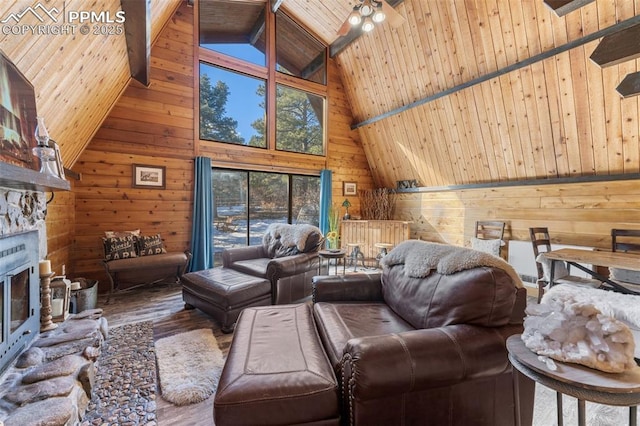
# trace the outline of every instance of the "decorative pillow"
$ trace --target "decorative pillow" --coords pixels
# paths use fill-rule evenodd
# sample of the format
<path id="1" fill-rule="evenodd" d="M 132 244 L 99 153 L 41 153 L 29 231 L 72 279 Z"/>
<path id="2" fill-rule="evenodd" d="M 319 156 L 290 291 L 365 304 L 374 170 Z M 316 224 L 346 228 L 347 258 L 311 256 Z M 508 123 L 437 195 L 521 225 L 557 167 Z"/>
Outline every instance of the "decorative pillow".
<path id="1" fill-rule="evenodd" d="M 543 280 L 548 282 L 550 278 L 550 274 L 552 261 L 544 256 L 544 253 L 540 253 L 536 259 L 536 261 L 542 265 L 543 271 Z M 562 278 L 569 275 L 569 274 L 565 261 L 555 261 L 554 280 Z"/>
<path id="2" fill-rule="evenodd" d="M 108 238 L 121 237 L 130 236 L 139 237 L 140 235 L 140 229 L 135 229 L 137 230 L 127 231 L 105 231 L 105 237 Z"/>
<path id="3" fill-rule="evenodd" d="M 118 259 L 133 258 L 137 257 L 136 246 L 136 237 L 130 235 L 128 236 L 106 238 L 108 237 L 103 237 L 103 243 L 105 256 L 105 260 L 109 261 Z"/>
<path id="4" fill-rule="evenodd" d="M 500 252 L 500 248 L 502 244 L 502 239 L 479 239 L 472 236 L 471 243 L 472 249 L 480 251 L 494 255 L 499 257 Z"/>
<path id="5" fill-rule="evenodd" d="M 137 239 L 138 243 L 138 252 L 140 256 L 146 256 L 167 253 L 162 240 L 160 234 L 158 234 L 151 236 L 141 236 Z"/>

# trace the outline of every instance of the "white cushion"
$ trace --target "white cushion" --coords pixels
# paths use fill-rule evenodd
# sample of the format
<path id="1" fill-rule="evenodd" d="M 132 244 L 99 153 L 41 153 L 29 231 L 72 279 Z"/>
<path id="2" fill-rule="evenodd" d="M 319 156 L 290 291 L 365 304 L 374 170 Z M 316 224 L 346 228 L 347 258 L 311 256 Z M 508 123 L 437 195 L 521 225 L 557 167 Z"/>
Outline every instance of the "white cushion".
<path id="1" fill-rule="evenodd" d="M 540 253 L 536 259 L 536 261 L 542 265 L 543 271 L 543 280 L 548 282 L 550 279 L 550 274 L 552 261 L 544 256 L 544 253 Z M 555 261 L 554 264 L 555 264 L 554 277 L 554 281 L 562 278 L 569 275 L 568 269 L 564 261 Z"/>
<path id="2" fill-rule="evenodd" d="M 627 283 L 640 285 L 640 271 L 636 271 L 618 268 L 610 268 L 610 278 L 617 281 L 621 281 Z"/>
<path id="3" fill-rule="evenodd" d="M 479 239 L 472 236 L 471 243 L 472 249 L 480 251 L 491 254 L 495 256 L 499 256 L 500 248 L 502 244 L 502 240 L 498 239 Z"/>

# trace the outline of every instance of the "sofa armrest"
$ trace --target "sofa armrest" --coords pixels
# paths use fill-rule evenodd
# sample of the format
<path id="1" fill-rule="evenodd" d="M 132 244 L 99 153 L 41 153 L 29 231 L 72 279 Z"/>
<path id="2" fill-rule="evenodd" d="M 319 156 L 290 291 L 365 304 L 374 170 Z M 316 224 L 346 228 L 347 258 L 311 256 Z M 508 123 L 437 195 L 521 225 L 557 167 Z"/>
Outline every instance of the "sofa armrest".
<path id="1" fill-rule="evenodd" d="M 225 267 L 230 267 L 234 262 L 252 259 L 268 257 L 262 245 L 254 245 L 252 246 L 247 246 L 224 249 L 222 253 L 223 265 Z"/>
<path id="2" fill-rule="evenodd" d="M 517 333 L 518 327 L 486 328 L 469 325 L 453 325 L 438 328 L 417 330 L 402 333 L 351 339 L 347 343 L 342 357 L 343 381 L 350 399 L 367 400 L 395 394 L 401 394 L 446 386 L 469 380 L 492 376 L 507 371 L 510 367 L 505 342 L 508 328 Z"/>
<path id="3" fill-rule="evenodd" d="M 327 276 L 317 276 L 313 278 L 313 299 L 314 303 L 321 302 L 342 302 L 365 301 L 383 301 L 381 282 L 381 273 L 375 273 L 371 274 L 363 273 L 355 274 Z"/>
<path id="4" fill-rule="evenodd" d="M 314 269 L 317 270 L 319 261 L 317 252 L 309 252 L 295 255 L 275 258 L 268 262 L 266 274 L 267 278 L 273 283 L 281 278 L 297 275 Z"/>

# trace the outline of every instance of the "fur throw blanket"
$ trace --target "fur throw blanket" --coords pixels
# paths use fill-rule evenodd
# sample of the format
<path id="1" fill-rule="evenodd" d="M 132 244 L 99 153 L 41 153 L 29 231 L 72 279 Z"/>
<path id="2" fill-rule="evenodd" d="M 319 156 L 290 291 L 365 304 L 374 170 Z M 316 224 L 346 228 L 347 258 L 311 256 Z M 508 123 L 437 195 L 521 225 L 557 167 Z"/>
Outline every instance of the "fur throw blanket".
<path id="1" fill-rule="evenodd" d="M 263 245 L 272 249 L 286 250 L 291 254 L 303 253 L 317 248 L 322 241 L 320 229 L 312 225 L 304 224 L 295 225 L 280 223 L 271 223 L 268 227 L 263 237 Z"/>
<path id="2" fill-rule="evenodd" d="M 434 270 L 443 275 L 449 275 L 464 270 L 482 266 L 499 268 L 505 271 L 512 279 L 517 288 L 523 287 L 522 281 L 512 266 L 500 258 L 480 251 L 462 247 L 416 240 L 408 240 L 401 243 L 382 259 L 381 264 L 388 267 L 400 264 L 405 264 L 405 272 L 409 277 L 422 278 L 428 276 Z"/>

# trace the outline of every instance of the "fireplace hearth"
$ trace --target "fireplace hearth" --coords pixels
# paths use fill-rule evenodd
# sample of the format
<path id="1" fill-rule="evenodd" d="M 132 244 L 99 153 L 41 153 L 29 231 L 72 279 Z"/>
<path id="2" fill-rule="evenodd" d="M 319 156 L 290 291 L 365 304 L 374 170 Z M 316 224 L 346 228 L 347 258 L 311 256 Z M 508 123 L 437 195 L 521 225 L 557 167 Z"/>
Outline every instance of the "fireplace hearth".
<path id="1" fill-rule="evenodd" d="M 38 230 L 29 232 L 17 233 L 0 238 L 0 375 L 10 364 L 31 342 L 39 334 L 40 313 L 38 265 L 39 243 Z"/>

